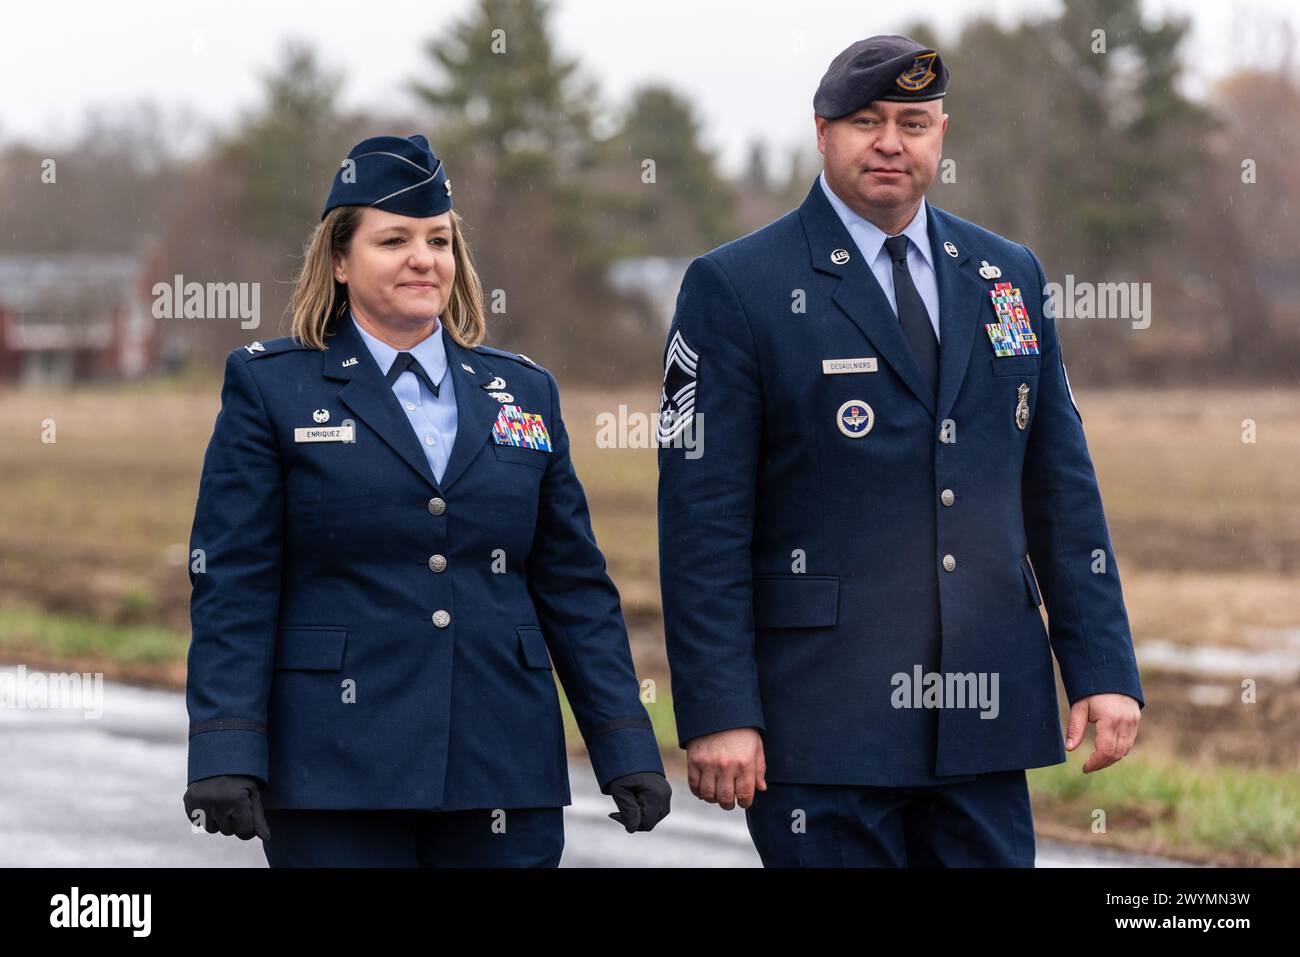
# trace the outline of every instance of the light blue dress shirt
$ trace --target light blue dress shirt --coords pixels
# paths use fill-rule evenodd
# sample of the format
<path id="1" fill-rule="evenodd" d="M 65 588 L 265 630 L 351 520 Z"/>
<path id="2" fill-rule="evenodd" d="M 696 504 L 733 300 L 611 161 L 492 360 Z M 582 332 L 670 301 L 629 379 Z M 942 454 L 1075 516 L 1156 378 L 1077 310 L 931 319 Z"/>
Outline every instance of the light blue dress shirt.
<path id="1" fill-rule="evenodd" d="M 391 385 L 424 451 L 436 481 L 441 481 L 456 438 L 458 414 L 454 390 L 454 376 L 447 375 L 448 367 L 440 320 L 436 321 L 434 332 L 427 338 L 408 350 L 399 350 L 370 335 L 352 316 L 353 321 L 382 373 L 386 375 L 400 351 L 409 351 L 440 390 L 436 398 L 412 371 L 406 370 Z"/>
<path id="2" fill-rule="evenodd" d="M 829 188 L 823 171 L 819 178 L 822 189 L 866 261 L 897 316 L 897 307 L 893 279 L 893 264 L 884 246 L 887 235 L 875 225 L 855 212 Z M 901 233 L 909 238 L 907 262 L 910 274 L 927 311 L 938 340 L 939 337 L 939 295 L 931 245 L 927 230 L 928 217 L 926 204 L 923 200 L 912 220 Z"/>

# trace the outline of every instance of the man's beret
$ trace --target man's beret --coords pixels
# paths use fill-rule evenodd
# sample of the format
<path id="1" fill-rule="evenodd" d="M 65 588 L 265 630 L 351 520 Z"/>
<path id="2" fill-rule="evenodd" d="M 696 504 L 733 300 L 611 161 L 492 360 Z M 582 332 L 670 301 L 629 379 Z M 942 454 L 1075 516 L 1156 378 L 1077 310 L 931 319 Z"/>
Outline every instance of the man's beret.
<path id="1" fill-rule="evenodd" d="M 918 102 L 936 99 L 945 95 L 948 82 L 948 71 L 937 52 L 903 36 L 885 35 L 857 41 L 834 58 L 821 81 L 814 98 L 814 109 L 817 115 L 830 120 L 846 116 L 878 100 Z"/>
<path id="2" fill-rule="evenodd" d="M 409 137 L 381 136 L 365 139 L 353 147 L 335 175 L 321 218 L 333 208 L 346 205 L 371 206 L 397 214 L 414 217 L 435 216 L 452 209 L 451 186 L 442 163 L 433 153 L 426 138 L 419 133 Z"/>

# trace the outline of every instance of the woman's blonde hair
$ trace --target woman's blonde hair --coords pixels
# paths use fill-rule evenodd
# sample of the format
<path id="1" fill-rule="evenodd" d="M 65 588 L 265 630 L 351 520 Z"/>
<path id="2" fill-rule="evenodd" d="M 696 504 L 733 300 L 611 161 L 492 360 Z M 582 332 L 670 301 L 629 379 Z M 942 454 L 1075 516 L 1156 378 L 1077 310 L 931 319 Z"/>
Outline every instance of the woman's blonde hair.
<path id="1" fill-rule="evenodd" d="M 296 278 L 288 309 L 291 315 L 291 335 L 308 347 L 326 349 L 325 336 L 333 331 L 336 321 L 348 308 L 347 285 L 335 281 L 332 256 L 336 252 L 346 256 L 366 206 L 340 206 L 329 211 L 313 232 L 306 245 L 303 264 Z M 450 297 L 442 314 L 442 319 L 454 341 L 467 348 L 479 345 L 485 339 L 486 323 L 482 301 L 482 287 L 463 233 L 461 216 L 453 210 L 450 214 L 452 233 L 452 249 L 456 268 Z"/>

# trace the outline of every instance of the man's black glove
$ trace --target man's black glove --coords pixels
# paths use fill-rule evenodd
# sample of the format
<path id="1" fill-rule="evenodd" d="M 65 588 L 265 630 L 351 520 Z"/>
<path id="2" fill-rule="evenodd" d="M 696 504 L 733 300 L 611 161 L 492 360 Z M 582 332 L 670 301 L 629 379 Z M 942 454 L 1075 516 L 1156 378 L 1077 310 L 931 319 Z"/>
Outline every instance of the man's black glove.
<path id="1" fill-rule="evenodd" d="M 193 815 L 196 810 L 202 811 L 204 827 L 208 833 L 237 836 L 242 840 L 249 840 L 256 835 L 266 841 L 271 837 L 260 798 L 260 782 L 257 778 L 241 775 L 220 775 L 198 780 L 191 784 L 184 795 L 184 806 L 192 824 L 196 823 Z"/>
<path id="2" fill-rule="evenodd" d="M 649 831 L 670 812 L 671 787 L 663 774 L 655 772 L 639 772 L 616 778 L 609 783 L 609 792 L 620 811 L 609 813 L 611 818 L 623 825 L 629 834 L 636 831 Z"/>

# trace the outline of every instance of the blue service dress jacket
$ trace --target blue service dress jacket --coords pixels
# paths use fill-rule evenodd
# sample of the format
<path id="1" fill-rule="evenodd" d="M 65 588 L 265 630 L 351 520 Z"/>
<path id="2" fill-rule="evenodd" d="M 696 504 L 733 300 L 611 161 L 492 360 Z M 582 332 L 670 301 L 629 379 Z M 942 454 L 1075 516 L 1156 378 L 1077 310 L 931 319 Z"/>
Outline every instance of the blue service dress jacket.
<path id="1" fill-rule="evenodd" d="M 603 791 L 619 775 L 663 770 L 656 741 L 640 697 L 617 593 L 592 533 L 585 496 L 573 469 L 554 376 L 523 357 L 489 347 L 462 348 L 442 329 L 459 414 L 455 442 L 441 481 L 436 478 L 399 401 L 351 321 L 343 321 L 321 351 L 287 337 L 234 349 L 227 357 L 221 407 L 205 457 L 191 538 L 192 628 L 187 687 L 189 718 L 188 781 L 225 773 L 261 778 L 265 807 L 305 809 L 442 809 L 550 807 L 570 804 L 564 728 L 553 672 L 562 683 Z"/>
<path id="2" fill-rule="evenodd" d="M 770 225 L 693 260 L 684 276 L 666 350 L 659 458 L 660 569 L 668 655 L 680 741 L 739 726 L 762 729 L 768 780 L 817 784 L 913 786 L 1065 761 L 1052 652 L 1071 703 L 1094 693 L 1119 692 L 1143 702 L 1119 576 L 1079 412 L 1069 389 L 1053 317 L 1043 308 L 1044 271 L 1032 251 L 930 205 L 927 220 L 941 301 L 938 396 L 929 388 L 889 301 L 817 182 L 801 206 Z M 1000 356 L 985 326 L 1001 322 L 990 294 L 1002 281 L 1020 290 L 1036 345 Z M 995 279 L 980 275 L 985 262 L 1002 273 Z M 1050 636 L 1039 611 L 1045 598 Z"/>

